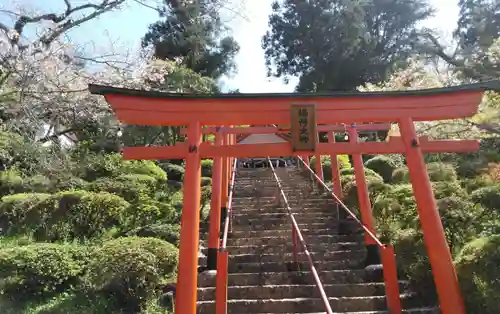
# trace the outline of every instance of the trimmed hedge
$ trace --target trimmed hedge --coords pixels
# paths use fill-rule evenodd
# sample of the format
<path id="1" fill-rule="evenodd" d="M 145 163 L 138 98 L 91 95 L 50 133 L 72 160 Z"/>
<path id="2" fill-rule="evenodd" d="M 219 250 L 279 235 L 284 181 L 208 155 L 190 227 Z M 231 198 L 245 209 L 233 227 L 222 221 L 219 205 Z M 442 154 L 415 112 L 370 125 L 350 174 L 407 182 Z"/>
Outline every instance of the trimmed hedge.
<path id="1" fill-rule="evenodd" d="M 465 245 L 455 260 L 457 271 L 467 308 L 467 313 L 497 314 L 499 310 L 500 298 L 500 283 L 498 269 L 498 265 L 500 265 L 500 235 L 496 234 L 489 237 L 485 237 L 474 240 Z"/>
<path id="2" fill-rule="evenodd" d="M 143 308 L 146 302 L 160 292 L 156 288 L 165 278 L 173 275 L 177 266 L 178 258 L 178 249 L 173 245 L 160 239 L 135 237 L 120 238 L 106 242 L 101 248 L 95 251 L 93 260 L 89 266 L 89 276 L 92 286 L 95 290 L 108 295 L 119 307 L 136 312 Z"/>
<path id="3" fill-rule="evenodd" d="M 47 296 L 57 292 L 61 292 L 78 288 L 81 283 L 81 279 L 85 272 L 85 265 L 88 261 L 89 257 L 89 252 L 86 248 L 78 246 L 65 244 L 39 243 L 9 248 L 0 250 L 0 276 L 5 279 L 5 284 L 2 288 L 2 293 L 10 296 L 15 299 L 42 296 Z"/>
<path id="4" fill-rule="evenodd" d="M 394 160 L 389 157 L 382 155 L 370 159 L 365 163 L 365 167 L 374 171 L 380 175 L 383 179 L 385 183 L 390 182 L 393 174 L 394 170 L 403 165 L 399 160 Z"/>

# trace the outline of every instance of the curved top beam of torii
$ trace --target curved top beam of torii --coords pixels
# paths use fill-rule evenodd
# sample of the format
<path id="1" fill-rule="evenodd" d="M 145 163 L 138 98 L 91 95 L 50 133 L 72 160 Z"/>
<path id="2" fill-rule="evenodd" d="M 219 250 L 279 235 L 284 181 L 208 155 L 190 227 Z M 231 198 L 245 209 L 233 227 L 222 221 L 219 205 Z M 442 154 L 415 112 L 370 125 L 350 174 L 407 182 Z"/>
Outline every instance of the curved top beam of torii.
<path id="1" fill-rule="evenodd" d="M 315 93 L 303 94 L 299 93 L 277 94 L 186 94 L 127 89 L 98 85 L 89 85 L 90 93 L 103 95 L 113 108 L 118 119 L 123 123 L 149 125 L 171 125 L 182 126 L 196 121 L 203 125 L 247 125 L 290 124 L 290 104 L 312 103 L 316 104 L 316 123 L 321 124 L 379 122 L 389 122 L 410 118 L 414 121 L 427 121 L 470 117 L 476 113 L 485 90 L 500 90 L 499 81 L 486 82 L 459 86 L 411 91 L 332 93 L 325 94 Z"/>

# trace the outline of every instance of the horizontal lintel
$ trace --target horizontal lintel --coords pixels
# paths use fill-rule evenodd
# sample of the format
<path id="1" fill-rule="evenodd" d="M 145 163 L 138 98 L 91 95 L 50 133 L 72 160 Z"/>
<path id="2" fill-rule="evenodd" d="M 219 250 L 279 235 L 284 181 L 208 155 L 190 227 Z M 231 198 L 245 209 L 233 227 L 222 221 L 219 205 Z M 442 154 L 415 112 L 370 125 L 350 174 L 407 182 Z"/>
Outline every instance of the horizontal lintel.
<path id="1" fill-rule="evenodd" d="M 268 127 L 221 127 L 219 130 L 220 133 L 231 134 L 262 134 L 281 133 L 285 133 L 290 132 L 290 128 Z M 360 132 L 388 131 L 391 127 L 391 123 L 376 123 L 372 124 L 360 124 L 356 125 L 356 129 Z M 347 127 L 339 123 L 334 125 L 317 125 L 317 132 L 344 132 Z M 212 134 L 217 132 L 217 127 L 208 127 L 202 129 L 203 134 Z M 181 135 L 187 135 L 187 129 L 184 127 L 181 131 Z"/>
<path id="2" fill-rule="evenodd" d="M 373 142 L 351 143 L 346 142 L 336 143 L 319 143 L 316 148 L 316 152 L 303 152 L 293 151 L 290 143 L 254 144 L 243 144 L 216 146 L 209 142 L 202 143 L 199 149 L 201 158 L 228 157 L 244 158 L 292 156 L 300 156 L 308 153 L 313 154 L 327 155 L 334 154 L 396 154 L 405 152 L 405 147 L 401 138 L 397 138 L 391 137 L 390 142 Z M 188 148 L 187 143 L 180 143 L 173 146 L 129 147 L 124 147 L 123 152 L 124 158 L 130 160 L 150 160 L 173 159 L 184 159 L 188 153 Z M 453 152 L 471 152 L 479 149 L 479 141 L 473 140 L 449 140 L 429 141 L 426 136 L 420 139 L 420 147 L 424 153 Z"/>

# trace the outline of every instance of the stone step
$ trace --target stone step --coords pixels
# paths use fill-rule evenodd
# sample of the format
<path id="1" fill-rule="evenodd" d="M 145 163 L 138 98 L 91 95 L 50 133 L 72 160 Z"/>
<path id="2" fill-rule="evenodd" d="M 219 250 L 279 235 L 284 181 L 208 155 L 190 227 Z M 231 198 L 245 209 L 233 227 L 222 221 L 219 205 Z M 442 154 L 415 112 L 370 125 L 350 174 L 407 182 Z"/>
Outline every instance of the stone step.
<path id="1" fill-rule="evenodd" d="M 292 227 L 291 220 L 278 223 L 262 220 L 262 221 L 256 223 L 248 222 L 245 224 L 233 224 L 233 229 L 239 231 L 247 231 L 274 230 L 291 230 Z M 337 228 L 338 222 L 333 222 L 328 220 L 324 222 L 310 223 L 304 224 L 297 221 L 300 230 L 307 229 L 327 229 L 331 228 L 332 230 Z"/>
<path id="2" fill-rule="evenodd" d="M 278 225 L 282 223 L 290 223 L 289 216 L 285 213 L 272 213 L 268 214 L 264 217 L 260 218 L 247 218 L 240 213 L 240 215 L 233 215 L 233 225 L 241 225 L 246 223 L 254 225 L 265 222 L 267 224 Z M 299 214 L 294 214 L 295 218 L 298 223 L 305 224 L 312 224 L 321 223 L 330 224 L 334 224 L 339 223 L 335 213 L 327 217 L 315 215 L 306 216 Z"/>
<path id="3" fill-rule="evenodd" d="M 272 254 L 281 253 L 292 252 L 293 248 L 293 243 L 287 243 L 284 245 L 259 245 L 237 246 L 228 246 L 227 249 L 230 255 L 237 254 Z M 364 249 L 364 243 L 360 242 L 352 242 L 336 243 L 326 244 L 311 242 L 313 243 L 307 243 L 308 250 L 311 252 L 325 252 L 334 251 L 357 250 Z M 297 248 L 300 250 L 300 246 Z"/>
<path id="4" fill-rule="evenodd" d="M 228 288 L 228 300 L 251 299 L 280 299 L 303 298 L 319 298 L 320 294 L 316 285 L 266 285 L 262 286 L 234 286 Z M 373 296 L 381 296 L 385 295 L 385 285 L 382 283 L 364 283 L 362 284 L 334 284 L 324 285 L 325 294 L 329 297 L 350 297 Z M 215 287 L 198 288 L 198 301 L 208 301 L 215 300 Z M 400 291 L 405 291 L 409 285 L 405 282 L 400 282 Z"/>
<path id="5" fill-rule="evenodd" d="M 278 254 L 241 254 L 229 255 L 229 263 L 242 263 L 259 262 L 263 263 L 270 262 L 285 262 L 294 260 L 292 251 Z M 316 252 L 309 252 L 313 260 L 329 261 L 350 260 L 358 260 L 360 261 L 366 257 L 366 250 L 350 250 L 338 251 Z M 298 261 L 306 261 L 306 258 L 303 252 L 299 251 L 297 255 Z M 204 256 L 199 257 L 199 264 L 204 264 L 206 257 Z"/>
<path id="6" fill-rule="evenodd" d="M 294 313 L 301 312 L 305 313 L 312 312 L 320 312 L 326 308 L 321 298 L 291 298 L 289 299 L 252 299 L 228 300 L 228 314 L 261 313 Z M 329 297 L 328 300 L 333 311 L 342 313 L 351 312 L 378 311 L 387 309 L 385 296 L 364 296 L 362 297 Z M 214 314 L 215 306 L 215 301 L 201 301 L 197 303 L 198 314 Z M 403 294 L 402 299 L 412 297 Z"/>
<path id="7" fill-rule="evenodd" d="M 227 245 L 230 246 L 265 245 L 284 245 L 291 242 L 291 231 L 289 234 L 285 234 L 277 236 L 268 236 L 248 238 L 242 238 L 232 237 L 232 234 L 228 239 Z M 305 244 L 314 243 L 318 244 L 322 243 L 353 242 L 363 241 L 363 233 L 354 233 L 356 234 L 342 235 L 331 234 L 321 235 L 304 235 Z"/>
<path id="8" fill-rule="evenodd" d="M 233 228 L 232 234 L 232 238 L 243 238 L 266 237 L 274 237 L 291 236 L 292 232 L 291 229 L 287 230 L 234 230 Z M 303 236 L 318 235 L 327 235 L 336 234 L 337 230 L 334 228 L 329 228 L 327 229 L 300 229 L 300 231 Z M 362 229 L 358 230 L 352 230 L 351 234 L 352 233 L 362 233 Z"/>
<path id="9" fill-rule="evenodd" d="M 260 262 L 248 263 L 229 263 L 228 268 L 228 273 L 251 273 L 274 272 L 287 272 L 295 270 L 300 271 L 306 271 L 310 270 L 309 262 L 302 261 L 297 263 L 293 262 L 268 262 L 264 263 Z M 341 260 L 339 261 L 315 261 L 314 264 L 317 271 L 337 270 L 356 269 L 364 269 L 364 261 L 348 260 Z"/>
<path id="10" fill-rule="evenodd" d="M 241 220 L 241 221 L 256 220 L 279 219 L 288 219 L 289 214 L 285 210 L 277 212 L 265 211 L 248 211 L 233 209 L 233 217 L 234 221 Z M 315 212 L 311 211 L 306 211 L 296 212 L 292 211 L 294 215 L 297 220 L 302 219 L 322 219 L 320 220 L 328 219 L 337 219 L 337 215 L 336 211 L 329 211 L 322 213 Z M 257 214 L 257 217 L 253 216 Z"/>
<path id="11" fill-rule="evenodd" d="M 291 272 L 280 272 L 258 273 L 230 273 L 228 277 L 228 286 L 242 286 L 281 285 L 314 285 L 315 281 L 311 271 L 293 271 Z M 366 275 L 365 270 L 347 269 L 349 270 L 338 270 L 318 271 L 319 276 L 322 284 L 364 283 L 366 279 Z M 201 273 L 199 277 L 199 287 L 211 287 L 215 286 L 215 276 L 205 274 Z"/>

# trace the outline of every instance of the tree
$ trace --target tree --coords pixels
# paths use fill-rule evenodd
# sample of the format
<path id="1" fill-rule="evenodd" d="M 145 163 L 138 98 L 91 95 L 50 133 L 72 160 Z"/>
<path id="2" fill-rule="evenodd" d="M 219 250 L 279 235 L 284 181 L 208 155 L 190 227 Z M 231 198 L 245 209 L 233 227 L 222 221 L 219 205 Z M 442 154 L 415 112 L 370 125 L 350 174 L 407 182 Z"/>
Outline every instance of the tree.
<path id="1" fill-rule="evenodd" d="M 154 57 L 165 60 L 181 60 L 183 65 L 197 73 L 216 79 L 224 75 L 230 74 L 235 68 L 234 58 L 239 49 L 237 42 L 230 36 L 221 37 L 225 28 L 221 20 L 219 12 L 225 3 L 221 0 L 205 0 L 193 1 L 165 0 L 165 5 L 159 15 L 164 19 L 151 25 L 142 42 L 143 47 L 154 46 Z"/>
<path id="2" fill-rule="evenodd" d="M 395 67 L 404 65 L 412 50 L 412 43 L 418 34 L 417 23 L 427 18 L 432 12 L 426 0 L 376 0 L 362 1 L 340 0 L 319 0 L 309 1 L 288 0 L 281 2 L 273 2 L 273 12 L 269 19 L 270 29 L 263 38 L 262 46 L 265 50 L 266 62 L 270 76 L 282 77 L 299 76 L 298 91 L 354 90 L 358 86 L 367 82 L 373 83 L 385 80 Z"/>
<path id="3" fill-rule="evenodd" d="M 454 33 L 454 37 L 456 45 L 455 49 L 448 49 L 431 30 L 427 30 L 425 35 L 418 44 L 419 48 L 424 52 L 438 57 L 453 67 L 458 72 L 462 75 L 464 80 L 487 80 L 497 78 L 500 71 L 500 67 L 499 63 L 491 58 L 491 50 L 496 41 L 500 33 L 500 1 L 496 0 L 459 0 L 460 12 L 457 27 Z"/>

